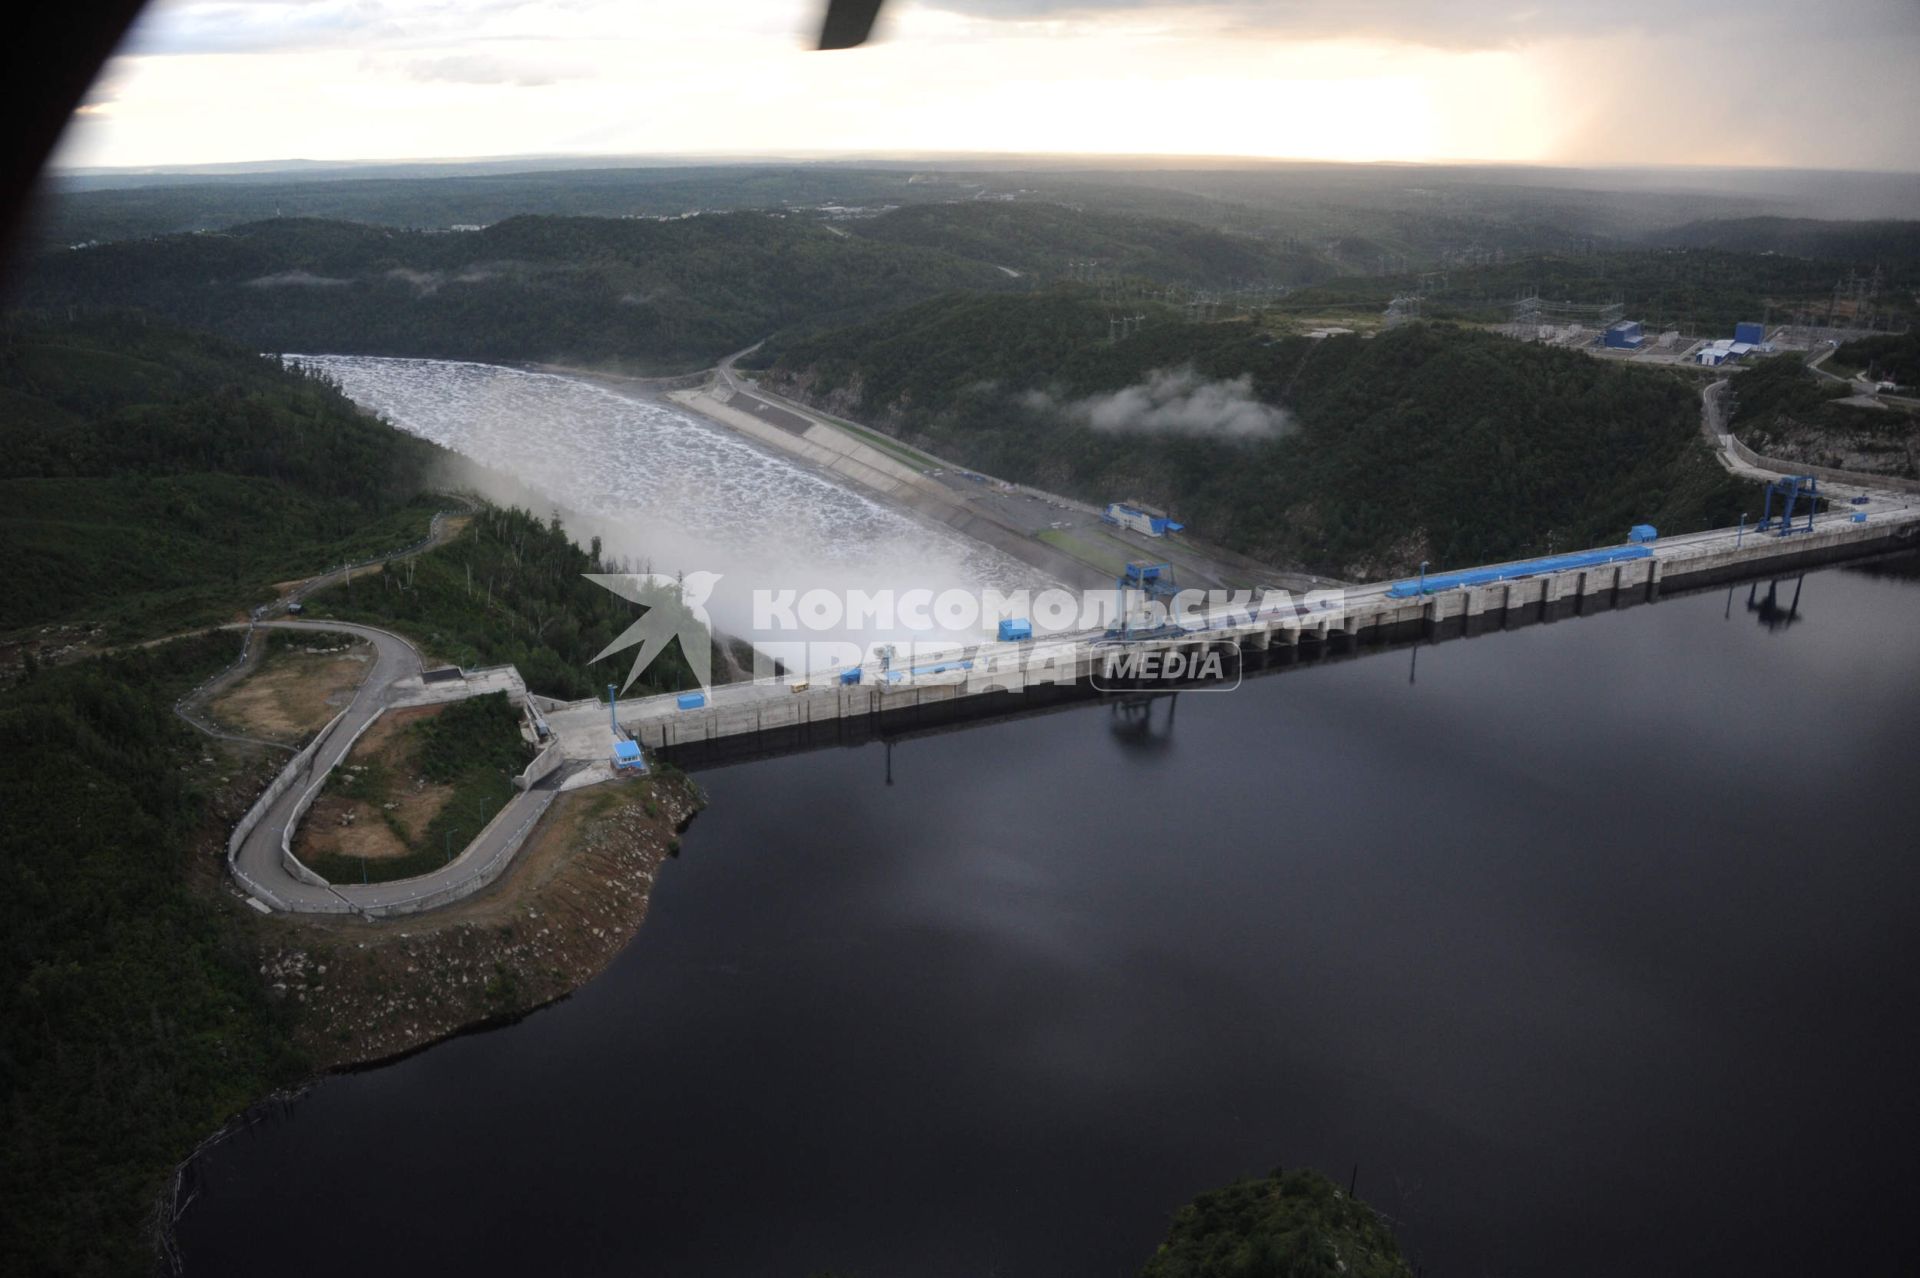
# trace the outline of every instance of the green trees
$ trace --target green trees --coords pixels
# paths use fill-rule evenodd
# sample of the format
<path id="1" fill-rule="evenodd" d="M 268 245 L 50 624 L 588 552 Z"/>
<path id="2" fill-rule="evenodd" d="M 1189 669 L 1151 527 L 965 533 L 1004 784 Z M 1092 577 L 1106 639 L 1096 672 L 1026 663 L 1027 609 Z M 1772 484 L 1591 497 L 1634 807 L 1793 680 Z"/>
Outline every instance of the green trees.
<path id="1" fill-rule="evenodd" d="M 331 221 L 280 219 L 243 225 L 218 234 L 170 236 L 46 254 L 21 284 L 18 302 L 27 308 L 136 307 L 267 350 L 590 363 L 645 373 L 697 369 L 784 326 L 825 321 L 845 322 L 952 288 L 1003 288 L 1011 281 L 994 267 L 931 250 L 836 235 L 812 220 L 756 212 L 665 220 L 520 216 L 473 233 L 428 233 Z"/>
<path id="2" fill-rule="evenodd" d="M 0 698 L 0 959 L 0 1216 L 0 1271 L 19 1274 L 142 1273 L 154 1267 L 148 1220 L 172 1167 L 232 1114 L 304 1072 L 238 937 L 217 906 L 192 888 L 192 838 L 205 819 L 205 796 L 230 764 L 202 758 L 202 739 L 171 713 L 172 700 L 235 656 L 237 639 L 215 634 L 99 660 L 38 669 Z"/>
<path id="3" fill-rule="evenodd" d="M 111 638 L 141 638 L 231 615 L 281 581 L 418 539 L 437 504 L 418 495 L 438 451 L 358 411 L 329 384 L 215 339 L 113 317 L 0 327 L 0 552 L 10 571 L 0 624 L 25 639 L 19 677 L 0 690 L 0 1089 L 0 1273 L 99 1274 L 151 1271 L 150 1217 L 172 1167 L 230 1116 L 306 1073 L 258 977 L 243 910 L 212 891 L 225 824 L 209 810 L 238 763 L 172 713 L 174 701 L 237 655 L 238 636 L 220 632 L 113 655 L 51 663 L 36 655 L 40 626 L 100 620 Z M 486 506 L 451 546 L 317 597 L 315 604 L 399 626 L 468 665 L 513 660 L 540 690 L 588 695 L 586 664 L 638 611 L 579 576 L 597 563 L 556 524 Z M 502 701 L 483 699 L 451 711 L 427 743 L 431 768 L 454 779 L 457 798 L 421 836 L 428 861 L 497 811 L 521 748 L 513 714 Z M 648 671 L 653 680 L 691 679 L 672 652 Z"/>
<path id="4" fill-rule="evenodd" d="M 1220 286 L 1240 279 L 1293 284 L 1328 275 L 1332 269 L 1315 255 L 1262 238 L 1232 234 L 1180 220 L 1116 215 L 1039 200 L 923 204 L 898 209 L 879 217 L 850 224 L 854 234 L 876 241 L 939 250 L 1046 278 L 1063 276 L 1071 259 L 1097 259 L 1103 272 L 1125 277 L 1186 284 Z"/>
<path id="5" fill-rule="evenodd" d="M 1920 415 L 1888 407 L 1865 407 L 1843 402 L 1852 395 L 1852 388 L 1807 368 L 1796 354 L 1782 354 L 1755 364 L 1735 376 L 1732 430 L 1746 445 L 1770 456 L 1853 470 L 1913 477 L 1920 474 Z M 1900 360 L 1907 338 L 1873 339 L 1887 344 L 1879 347 L 1865 342 L 1848 343 L 1857 358 Z"/>
<path id="6" fill-rule="evenodd" d="M 273 594 L 270 583 L 407 544 L 423 535 L 435 504 L 420 493 L 439 450 L 368 417 L 325 382 L 223 342 L 120 316 L 82 323 L 35 324 L 13 319 L 0 329 L 0 551 L 9 561 L 10 589 L 0 596 L 0 631 L 49 622 L 102 623 L 114 639 L 158 634 L 227 616 Z"/>
<path id="7" fill-rule="evenodd" d="M 1847 342 L 1836 349 L 1830 363 L 1841 369 L 1854 369 L 1865 373 L 1870 379 L 1892 381 L 1908 391 L 1920 386 L 1920 333 L 1909 333 L 1876 337 Z"/>
<path id="8" fill-rule="evenodd" d="M 1712 462 L 1698 436 L 1698 395 L 1680 378 L 1444 325 L 1414 325 L 1373 338 L 1274 339 L 1244 324 L 1191 325 L 1162 312 L 1124 342 L 1108 343 L 1105 310 L 1088 296 L 1064 289 L 1028 297 L 954 297 L 923 304 L 879 324 L 785 342 L 771 352 L 770 385 L 839 409 L 970 466 L 1097 502 L 1132 496 L 1166 507 L 1201 535 L 1262 557 L 1334 576 L 1367 577 L 1400 573 L 1427 559 L 1436 566 L 1480 563 L 1545 551 L 1550 530 L 1558 547 L 1616 542 L 1633 521 L 1694 528 L 1738 517 L 1740 489 Z M 1167 430 L 1102 430 L 1086 407 L 1170 370 L 1187 370 L 1199 383 L 1243 387 L 1244 398 L 1285 411 L 1286 428 L 1242 439 Z"/>
<path id="9" fill-rule="evenodd" d="M 444 803 L 424 826 L 410 828 L 389 810 L 397 785 L 408 779 L 377 759 L 356 772 L 330 774 L 327 785 L 374 808 L 408 851 L 395 857 L 365 858 L 337 853 L 307 854 L 309 867 L 332 882 L 388 881 L 431 873 L 469 843 L 514 797 L 513 777 L 524 767 L 530 754 L 521 737 L 520 717 L 503 692 L 456 701 L 408 728 L 402 755 L 407 773 L 450 788 Z"/>
<path id="10" fill-rule="evenodd" d="M 1295 1169 L 1237 1183 L 1199 1196 L 1176 1214 L 1167 1239 L 1142 1271 L 1142 1278 L 1407 1278 L 1412 1273 L 1387 1227 L 1372 1210 L 1316 1172 Z"/>
<path id="11" fill-rule="evenodd" d="M 640 615 L 640 609 L 583 577 L 583 573 L 610 571 L 595 555 L 576 546 L 557 522 L 545 522 L 523 510 L 484 507 L 460 537 L 392 572 L 362 575 L 309 597 L 308 615 L 393 625 L 440 657 L 467 667 L 510 663 L 517 666 L 531 689 L 556 697 L 585 698 L 624 671 L 611 664 L 604 679 L 589 670 L 590 661 Z M 634 695 L 694 686 L 692 672 L 675 644 L 651 666 Z"/>

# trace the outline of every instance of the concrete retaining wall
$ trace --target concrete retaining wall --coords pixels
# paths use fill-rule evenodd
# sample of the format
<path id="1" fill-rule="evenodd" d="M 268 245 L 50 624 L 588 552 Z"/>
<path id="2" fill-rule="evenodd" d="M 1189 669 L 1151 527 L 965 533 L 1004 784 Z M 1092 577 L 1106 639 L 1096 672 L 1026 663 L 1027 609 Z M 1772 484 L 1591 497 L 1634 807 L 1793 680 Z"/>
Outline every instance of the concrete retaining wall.
<path id="1" fill-rule="evenodd" d="M 558 795 L 558 791 L 541 791 L 533 800 L 531 808 L 518 811 L 512 803 L 495 817 L 454 864 L 458 866 L 472 854 L 472 849 L 490 832 L 507 820 L 514 819 L 519 822 L 489 861 L 459 883 L 442 888 L 425 891 L 418 896 L 375 906 L 353 907 L 369 917 L 399 917 L 432 909 L 466 898 L 487 886 L 506 870 L 540 818 Z"/>
<path id="2" fill-rule="evenodd" d="M 237 865 L 237 854 L 241 845 L 264 817 L 269 808 L 291 787 L 302 772 L 310 767 L 314 757 L 346 714 L 343 709 L 317 733 L 314 739 L 286 765 L 263 792 L 236 826 L 229 840 L 227 857 L 230 872 L 251 894 L 275 909 L 286 911 L 289 907 L 276 896 L 253 881 Z"/>
<path id="3" fill-rule="evenodd" d="M 565 757 L 558 740 L 552 742 L 529 763 L 522 773 L 514 778 L 513 783 L 518 790 L 526 791 L 564 763 Z"/>
<path id="4" fill-rule="evenodd" d="M 1787 474 L 1807 474 L 1826 481 L 1858 487 L 1885 489 L 1920 494 L 1920 482 L 1902 477 L 1861 473 L 1769 457 L 1758 454 L 1731 435 L 1725 435 L 1729 450 L 1747 464 Z"/>
<path id="5" fill-rule="evenodd" d="M 282 832 L 281 847 L 282 863 L 290 875 L 313 886 L 331 887 L 330 883 L 299 861 L 291 851 L 291 840 L 300 822 L 322 788 L 331 768 L 316 778 L 297 802 Z M 335 761 L 335 767 L 342 763 L 368 729 L 385 714 L 384 706 L 357 729 L 341 749 Z"/>

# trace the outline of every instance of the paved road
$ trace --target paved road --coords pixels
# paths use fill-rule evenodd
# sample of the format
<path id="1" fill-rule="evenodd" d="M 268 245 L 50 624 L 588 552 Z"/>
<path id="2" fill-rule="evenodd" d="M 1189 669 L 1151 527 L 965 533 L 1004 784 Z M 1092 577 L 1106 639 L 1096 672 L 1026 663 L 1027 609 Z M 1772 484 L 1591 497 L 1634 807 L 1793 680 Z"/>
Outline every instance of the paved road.
<path id="1" fill-rule="evenodd" d="M 240 654 L 232 664 L 208 679 L 174 705 L 175 712 L 181 719 L 204 734 L 225 740 L 252 744 L 295 752 L 292 746 L 228 731 L 215 722 L 207 708 L 212 699 L 257 667 L 260 651 L 253 643 L 253 626 L 248 626 Z M 295 583 L 284 595 L 272 602 L 255 608 L 250 617 L 255 626 L 270 616 L 284 614 L 290 606 L 318 589 L 349 577 L 352 571 L 405 560 L 451 540 L 447 521 L 461 511 L 441 510 L 432 517 L 428 534 L 421 540 L 405 548 L 350 565 L 341 566 Z M 209 632 L 205 628 L 144 642 L 141 647 L 153 646 L 189 635 Z"/>
<path id="2" fill-rule="evenodd" d="M 282 838 L 300 798 L 343 758 L 357 733 L 393 700 L 395 682 L 419 675 L 424 667 L 420 655 L 409 642 L 385 630 L 342 622 L 274 621 L 260 624 L 273 629 L 352 634 L 373 644 L 376 659 L 347 710 L 294 783 L 279 796 L 236 851 L 233 868 L 243 887 L 295 912 L 341 912 L 342 903 L 361 910 L 389 910 L 456 886 L 494 869 L 521 828 L 538 817 L 552 799 L 561 774 L 548 777 L 549 783 L 517 795 L 485 833 L 446 867 L 422 877 L 382 884 L 341 884 L 323 888 L 300 881 L 282 863 Z"/>

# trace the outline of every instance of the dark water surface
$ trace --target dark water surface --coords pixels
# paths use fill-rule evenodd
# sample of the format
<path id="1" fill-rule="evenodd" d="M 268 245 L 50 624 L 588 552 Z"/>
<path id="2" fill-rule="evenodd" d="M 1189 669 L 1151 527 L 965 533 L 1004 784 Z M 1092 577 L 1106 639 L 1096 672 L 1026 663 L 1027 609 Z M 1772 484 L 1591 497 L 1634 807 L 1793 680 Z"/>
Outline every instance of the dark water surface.
<path id="1" fill-rule="evenodd" d="M 1904 1268 L 1920 1193 L 1917 751 L 1920 747 L 1920 581 L 1831 568 L 1806 577 L 1797 625 L 1769 631 L 1746 606 L 1746 587 L 1420 650 L 1415 684 L 1407 650 L 1253 679 L 1241 690 L 1161 702 L 1143 739 L 1101 705 L 895 744 L 888 787 L 884 746 L 834 750 L 701 773 L 712 800 L 661 877 L 649 922 L 611 970 L 572 999 L 513 1027 L 444 1044 L 389 1068 L 325 1081 L 286 1114 L 214 1149 L 180 1233 L 190 1273 L 796 1275 L 1124 1275 L 1136 1271 L 1191 1194 L 1281 1164 L 1324 1168 L 1392 1217 L 1407 1254 L 1430 1274 L 1867 1273 Z"/>

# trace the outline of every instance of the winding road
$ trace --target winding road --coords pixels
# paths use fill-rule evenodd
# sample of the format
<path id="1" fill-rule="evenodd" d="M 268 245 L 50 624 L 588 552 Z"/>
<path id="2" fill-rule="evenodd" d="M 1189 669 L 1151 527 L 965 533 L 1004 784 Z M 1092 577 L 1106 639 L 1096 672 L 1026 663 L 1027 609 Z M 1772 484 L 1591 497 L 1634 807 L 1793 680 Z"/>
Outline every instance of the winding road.
<path id="1" fill-rule="evenodd" d="M 284 850 L 306 796 L 349 751 L 363 729 L 395 701 L 395 684 L 420 676 L 424 667 L 419 653 L 407 640 L 382 629 L 345 622 L 276 621 L 259 623 L 262 628 L 350 634 L 372 643 L 376 659 L 347 709 L 330 725 L 317 749 L 232 851 L 231 868 L 240 885 L 266 905 L 294 912 L 360 913 L 372 916 L 403 913 L 454 898 L 491 880 L 556 794 L 563 774 L 558 771 L 528 791 L 519 792 L 467 848 L 441 869 L 424 876 L 386 883 L 321 885 L 302 880 L 285 863 Z"/>

